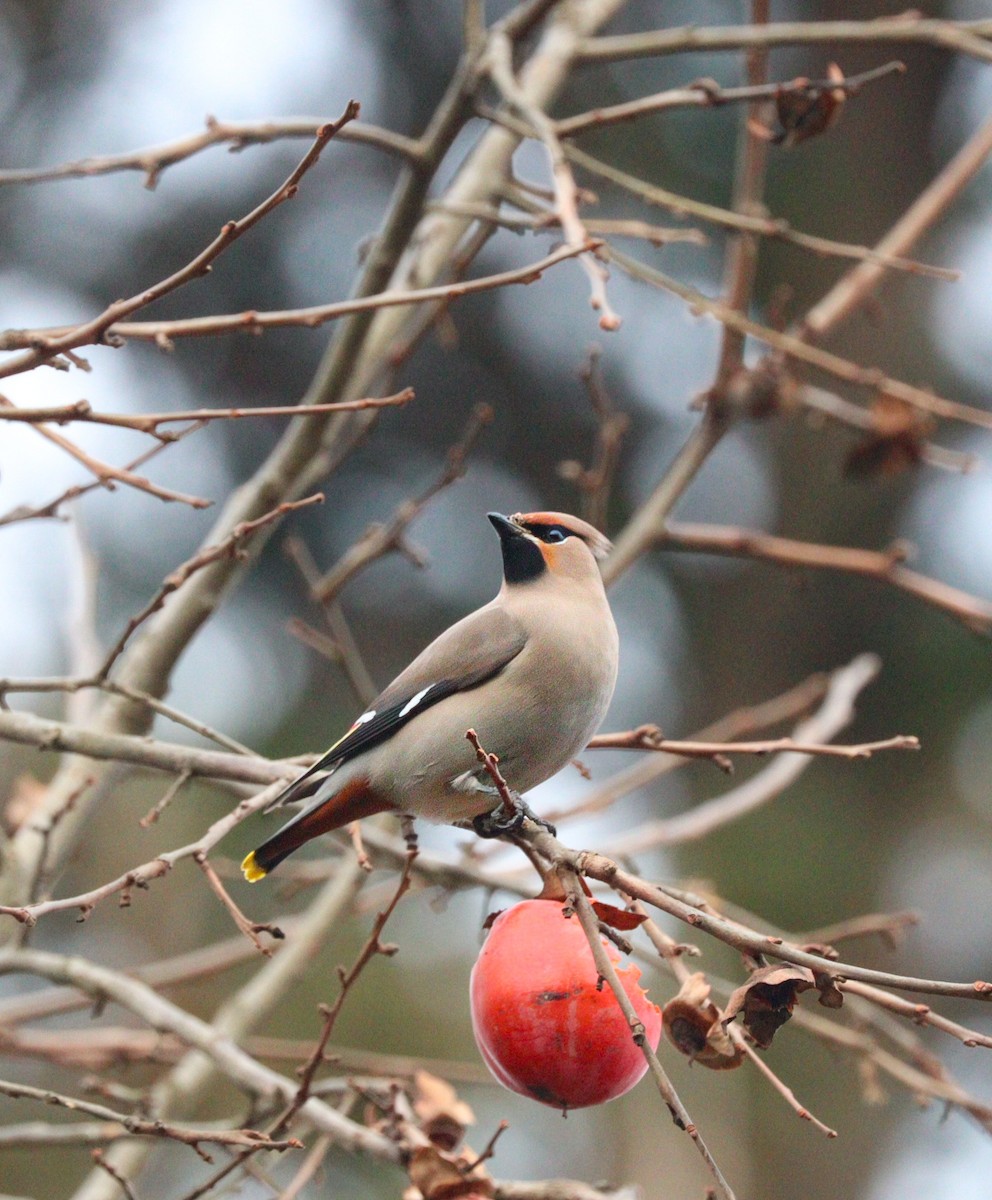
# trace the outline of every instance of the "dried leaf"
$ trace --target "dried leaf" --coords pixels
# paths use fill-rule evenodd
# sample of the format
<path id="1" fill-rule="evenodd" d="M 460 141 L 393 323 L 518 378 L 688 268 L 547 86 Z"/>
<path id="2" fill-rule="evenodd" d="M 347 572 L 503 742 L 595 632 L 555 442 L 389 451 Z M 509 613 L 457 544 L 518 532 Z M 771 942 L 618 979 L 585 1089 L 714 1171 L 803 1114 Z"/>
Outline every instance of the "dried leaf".
<path id="1" fill-rule="evenodd" d="M 663 1008 L 663 1029 L 670 1042 L 694 1062 L 713 1070 L 732 1069 L 742 1064 L 744 1053 L 732 1040 L 727 1032 L 718 1009 L 709 998 L 711 989 L 703 973 L 698 972 L 688 976 L 677 995 Z"/>
<path id="2" fill-rule="evenodd" d="M 468 1104 L 459 1099 L 453 1087 L 448 1083 L 424 1070 L 418 1070 L 414 1076 L 413 1107 L 422 1130 L 434 1145 L 444 1150 L 454 1150 L 463 1139 L 466 1127 L 475 1124 L 474 1113 Z"/>
<path id="3" fill-rule="evenodd" d="M 890 476 L 916 466 L 922 461 L 926 442 L 934 428 L 933 419 L 900 399 L 883 393 L 876 399 L 871 408 L 872 428 L 859 445 L 846 456 L 844 471 L 846 475 L 863 478 L 874 475 Z"/>
<path id="4" fill-rule="evenodd" d="M 22 827 L 43 804 L 48 793 L 48 786 L 29 773 L 20 774 L 14 781 L 9 797 L 3 811 L 3 824 L 8 834 L 13 834 Z"/>
<path id="5" fill-rule="evenodd" d="M 775 1032 L 788 1021 L 800 993 L 817 985 L 812 971 L 805 967 L 789 965 L 763 967 L 753 972 L 746 982 L 733 992 L 723 1013 L 722 1020 L 727 1025 L 743 1010 L 742 1023 L 757 1045 L 764 1049 L 771 1045 Z"/>
<path id="6" fill-rule="evenodd" d="M 835 977 L 827 972 L 815 972 L 815 985 L 819 992 L 819 1003 L 825 1007 L 833 1009 L 840 1009 L 844 1002 L 844 995 Z"/>
<path id="7" fill-rule="evenodd" d="M 791 147 L 824 133 L 836 123 L 847 96 L 844 87 L 828 88 L 809 84 L 806 78 L 798 78 L 778 92 L 776 99 L 777 116 L 781 127 L 770 139 L 776 144 Z M 831 63 L 826 76 L 831 82 L 844 83 L 844 74 L 836 63 Z"/>
<path id="8" fill-rule="evenodd" d="M 471 1197 L 493 1197 L 495 1189 L 492 1182 L 481 1167 L 470 1168 L 469 1163 L 474 1160 L 465 1160 L 454 1157 L 433 1146 L 414 1148 L 408 1164 L 408 1175 L 425 1200 L 467 1200 Z"/>
<path id="9" fill-rule="evenodd" d="M 626 910 L 602 901 L 594 900 L 592 906 L 598 918 L 605 924 L 624 933 L 638 928 L 649 916 L 645 913 L 639 913 Z"/>

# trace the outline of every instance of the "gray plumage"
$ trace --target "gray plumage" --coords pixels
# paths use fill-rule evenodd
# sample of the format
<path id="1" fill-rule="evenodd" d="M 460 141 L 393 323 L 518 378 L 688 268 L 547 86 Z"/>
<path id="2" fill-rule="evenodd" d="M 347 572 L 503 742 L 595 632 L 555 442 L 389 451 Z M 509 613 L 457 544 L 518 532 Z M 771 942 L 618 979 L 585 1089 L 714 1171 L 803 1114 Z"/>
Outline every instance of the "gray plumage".
<path id="1" fill-rule="evenodd" d="M 244 861 L 248 878 L 258 878 L 308 838 L 369 813 L 391 809 L 446 823 L 466 822 L 497 807 L 499 797 L 464 734 L 473 727 L 484 749 L 498 756 L 500 769 L 513 791 L 523 793 L 555 774 L 582 750 L 605 716 L 615 685 L 618 661 L 617 633 L 596 560 L 608 551 L 609 542 L 589 524 L 564 513 L 531 513 L 507 518 L 490 513 L 503 549 L 504 583 L 493 601 L 448 628 L 405 669 L 319 762 L 282 794 L 278 802 L 290 802 L 312 791 L 308 808 Z"/>

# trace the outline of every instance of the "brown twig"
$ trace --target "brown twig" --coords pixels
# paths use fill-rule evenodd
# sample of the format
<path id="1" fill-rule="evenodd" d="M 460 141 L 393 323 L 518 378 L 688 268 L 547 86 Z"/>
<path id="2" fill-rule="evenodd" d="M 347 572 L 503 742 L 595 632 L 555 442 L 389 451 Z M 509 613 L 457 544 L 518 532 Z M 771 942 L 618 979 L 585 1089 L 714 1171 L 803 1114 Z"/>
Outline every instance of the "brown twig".
<path id="1" fill-rule="evenodd" d="M 865 389 L 872 395 L 884 394 L 932 415 L 992 430 L 992 412 L 940 396 L 925 388 L 914 386 L 889 376 L 877 368 L 866 367 L 810 344 L 797 335 L 779 331 L 750 319 L 673 278 L 610 247 L 608 253 L 611 261 L 642 280 L 678 296 L 694 310 L 755 339 L 778 351 L 785 358 L 803 362 L 854 386 Z"/>
<path id="2" fill-rule="evenodd" d="M 552 1179 L 534 1181 L 494 1180 L 494 1200 L 633 1200 L 634 1195 L 629 1188 L 598 1187 L 579 1180 L 564 1178 Z"/>
<path id="3" fill-rule="evenodd" d="M 580 262 L 591 283 L 590 306 L 600 314 L 599 325 L 605 332 L 619 329 L 620 319 L 610 306 L 606 292 L 607 271 L 588 249 L 589 236 L 578 213 L 577 190 L 574 178 L 553 121 L 538 104 L 533 103 L 519 84 L 513 68 L 512 44 L 509 38 L 491 35 L 488 44 L 488 65 L 490 76 L 506 102 L 518 111 L 536 131 L 546 150 L 550 161 L 555 197 L 555 210 L 561 223 L 567 244 L 580 253 Z"/>
<path id="4" fill-rule="evenodd" d="M 618 466 L 621 446 L 630 423 L 627 414 L 616 412 L 603 382 L 601 364 L 601 348 L 592 346 L 581 374 L 597 421 L 597 428 L 593 464 L 586 468 L 576 461 L 565 461 L 558 464 L 558 475 L 574 483 L 582 496 L 582 516 L 600 530 L 605 527 L 611 487 Z"/>
<path id="5" fill-rule="evenodd" d="M 47 1089 L 0 1080 L 0 1094 L 17 1099 L 30 1099 L 88 1115 L 115 1126 L 132 1136 L 155 1137 L 176 1141 L 191 1147 L 207 1162 L 213 1161 L 201 1148 L 204 1143 L 225 1146 L 251 1146 L 257 1149 L 285 1150 L 291 1148 L 302 1148 L 302 1144 L 296 1138 L 283 1141 L 272 1140 L 268 1135 L 249 1129 L 218 1130 L 190 1128 L 119 1112 L 88 1100 L 69 1096 Z M 111 1140 L 116 1134 L 105 1127 L 105 1140 Z"/>
<path id="6" fill-rule="evenodd" d="M 431 211 L 441 212 L 456 216 L 468 216 L 488 224 L 520 233 L 527 231 L 538 232 L 560 227 L 561 221 L 557 213 L 538 204 L 528 207 L 525 214 L 507 212 L 492 205 L 480 202 L 458 202 L 439 200 L 430 204 Z M 707 237 L 700 230 L 656 225 L 637 219 L 583 216 L 583 225 L 592 237 L 620 236 L 642 240 L 656 246 L 678 243 L 703 246 L 709 243 Z M 508 199 L 515 204 L 519 204 L 519 198 L 508 188 Z"/>
<path id="7" fill-rule="evenodd" d="M 326 1135 L 317 1138 L 287 1186 L 280 1191 L 278 1200 L 295 1200 L 319 1170 L 333 1144 L 333 1140 Z"/>
<path id="8" fill-rule="evenodd" d="M 920 918 L 918 913 L 910 911 L 892 913 L 871 913 L 858 916 L 812 930 L 805 930 L 793 939 L 805 943 L 831 946 L 844 940 L 877 936 L 881 938 L 889 948 L 895 949 L 903 940 L 906 930 L 919 924 Z"/>
<path id="9" fill-rule="evenodd" d="M 290 310 L 255 311 L 158 321 L 115 321 L 104 329 L 105 336 L 119 339 L 153 341 L 165 347 L 175 338 L 213 336 L 231 333 L 259 333 L 269 329 L 293 327 L 315 328 L 343 317 L 395 307 L 403 307 L 453 299 L 513 285 L 529 285 L 541 279 L 546 271 L 562 262 L 600 247 L 600 242 L 593 240 L 581 247 L 564 246 L 527 266 L 483 277 L 438 286 L 383 292 L 350 300 Z M 53 341 L 69 337 L 73 326 L 9 332 L 0 334 L 0 350 L 11 350 L 43 339 Z"/>
<path id="10" fill-rule="evenodd" d="M 49 844 L 53 834 L 60 823 L 73 808 L 86 790 L 93 786 L 95 781 L 92 777 L 85 780 L 74 792 L 70 793 L 59 807 L 40 820 L 32 820 L 32 827 L 41 835 L 42 845 L 34 864 L 34 873 L 27 890 L 30 899 L 35 901 L 42 890 L 49 872 L 48 856 Z"/>
<path id="11" fill-rule="evenodd" d="M 877 264 L 881 267 L 952 282 L 960 278 L 960 272 L 908 259 L 864 245 L 842 242 L 795 229 L 786 219 L 762 214 L 740 213 L 668 190 L 605 162 L 567 142 L 562 150 L 570 163 L 612 183 L 649 204 L 664 208 L 676 216 L 695 218 L 728 230 L 735 230 L 798 246 L 813 253 Z M 508 114 L 482 107 L 481 111 L 487 118 L 505 126 L 521 136 L 535 136 L 535 131 L 525 122 Z"/>
<path id="12" fill-rule="evenodd" d="M 403 552 L 419 565 L 424 565 L 420 553 L 411 549 L 405 539 L 406 529 L 434 497 L 465 474 L 468 455 L 483 431 L 493 419 L 492 407 L 480 403 L 474 409 L 460 439 L 447 453 L 445 467 L 435 480 L 416 496 L 404 501 L 386 523 L 370 526 L 363 535 L 339 560 L 333 567 L 311 586 L 311 596 L 320 604 L 325 605 L 338 596 L 346 584 L 359 572 L 378 559 L 393 551 Z"/>
<path id="13" fill-rule="evenodd" d="M 209 272 L 214 261 L 238 239 L 276 208 L 296 195 L 303 176 L 316 164 L 324 147 L 342 127 L 357 117 L 359 108 L 357 102 L 351 100 L 339 120 L 321 126 L 310 149 L 284 183 L 264 201 L 242 218 L 227 222 L 213 241 L 183 267 L 158 283 L 127 299 L 111 303 L 98 316 L 59 335 L 36 334 L 27 352 L 0 363 L 0 378 L 24 372 L 85 345 L 116 341 L 112 326 L 140 309 Z"/>
<path id="14" fill-rule="evenodd" d="M 864 1064 L 873 1075 L 883 1073 L 895 1081 L 917 1100 L 931 1098 L 958 1107 L 973 1118 L 986 1133 L 992 1133 L 992 1108 L 978 1100 L 954 1082 L 938 1064 L 928 1060 L 922 1064 L 908 1062 L 880 1046 L 874 1038 L 864 1032 L 841 1025 L 807 1009 L 797 1009 L 793 1016 L 799 1026 L 831 1046 L 846 1050 L 856 1055 L 860 1064 Z"/>
<path id="15" fill-rule="evenodd" d="M 0 953 L 0 974 L 27 973 L 83 988 L 90 996 L 97 996 L 117 1002 L 156 1029 L 173 1033 L 191 1048 L 202 1052 L 239 1085 L 269 1100 L 291 1101 L 297 1090 L 291 1080 L 259 1064 L 213 1025 L 169 1002 L 142 983 L 77 956 L 65 956 L 34 950 L 9 950 Z M 340 1144 L 355 1149 L 363 1149 L 387 1161 L 396 1161 L 399 1151 L 390 1141 L 377 1132 L 347 1119 L 319 1100 L 311 1096 L 300 1111 L 316 1128 L 333 1135 Z"/>
<path id="16" fill-rule="evenodd" d="M 112 733 L 37 717 L 30 713 L 0 711 L 0 740 L 37 747 L 44 750 L 75 753 L 95 759 L 116 761 L 172 772 L 189 772 L 194 776 L 258 785 L 287 780 L 299 769 L 300 762 L 278 762 L 251 755 L 210 750 L 133 735 Z"/>
<path id="17" fill-rule="evenodd" d="M 986 162 L 992 150 L 992 119 L 985 121 L 915 200 L 875 247 L 881 255 L 902 255 L 907 253 L 947 210 Z M 880 261 L 866 261 L 855 267 L 833 286 L 825 296 L 806 313 L 799 330 L 800 337 L 820 339 L 859 307 L 877 286 L 880 276 Z"/>
<path id="18" fill-rule="evenodd" d="M 679 844 L 706 836 L 714 830 L 742 818 L 779 796 L 814 760 L 810 755 L 786 753 L 780 755 L 745 782 L 716 798 L 700 803 L 684 814 L 643 822 L 637 829 L 609 837 L 604 846 L 611 854 L 631 853 L 652 845 Z M 795 740 L 800 743 L 822 744 L 854 719 L 856 698 L 877 676 L 881 664 L 876 655 L 864 654 L 832 673 L 827 691 L 818 710 L 798 724 L 794 731 Z"/>
<path id="19" fill-rule="evenodd" d="M 824 697 L 827 687 L 827 677 L 820 672 L 768 701 L 733 711 L 697 732 L 693 740 L 702 741 L 729 740 L 796 717 Z M 651 783 L 662 775 L 691 761 L 672 756 L 648 755 L 638 762 L 610 777 L 580 801 L 566 808 L 548 814 L 548 819 L 554 823 L 566 817 L 603 810 L 630 793 Z"/>
<path id="20" fill-rule="evenodd" d="M 327 121 L 311 117 L 289 118 L 277 121 L 251 122 L 224 121 L 209 117 L 204 130 L 157 145 L 117 155 L 95 156 L 46 168 L 14 168 L 0 171 L 0 186 L 41 183 L 70 178 L 89 178 L 112 173 L 133 171 L 145 174 L 145 186 L 153 190 L 164 170 L 216 145 L 227 144 L 230 152 L 239 152 L 247 147 L 286 139 L 315 138 Z M 355 120 L 338 132 L 338 140 L 373 146 L 415 161 L 419 156 L 419 143 L 401 134 Z"/>
<path id="21" fill-rule="evenodd" d="M 206 547 L 167 576 L 157 592 L 141 611 L 129 620 L 127 627 L 111 650 L 97 674 L 97 679 L 107 676 L 133 633 L 145 620 L 162 607 L 169 595 L 176 591 L 195 573 L 213 562 L 228 556 L 236 557 L 243 553 L 240 549 L 242 543 L 256 532 L 271 524 L 290 512 L 324 502 L 324 493 L 317 493 L 299 500 L 283 502 L 262 517 L 240 523 L 219 543 Z"/>
<path id="22" fill-rule="evenodd" d="M 738 141 L 732 200 L 733 210 L 746 216 L 761 211 L 770 144 L 756 132 L 764 106 L 761 97 L 753 97 L 738 130 Z M 759 246 L 758 236 L 753 231 L 737 230 L 731 237 L 725 249 L 722 294 L 724 304 L 733 311 L 747 313 L 753 292 L 757 269 Z M 745 340 L 741 332 L 730 325 L 724 325 L 721 332 L 721 344 L 715 378 L 708 396 L 710 409 L 718 411 L 723 407 L 724 394 L 742 366 Z M 767 78 L 768 52 L 764 46 L 751 47 L 746 56 L 746 70 L 749 86 L 764 87 Z M 752 27 L 759 27 L 768 24 L 770 0 L 751 0 Z"/>
<path id="23" fill-rule="evenodd" d="M 247 801 L 243 801 L 232 811 L 213 823 L 199 839 L 176 849 L 165 852 L 150 860 L 99 886 L 74 896 L 51 899 L 24 905 L 0 906 L 0 914 L 10 916 L 22 924 L 33 925 L 40 917 L 56 911 L 80 910 L 82 921 L 87 918 L 97 903 L 113 895 L 122 894 L 121 907 L 128 907 L 133 888 L 145 890 L 152 881 L 167 874 L 176 862 L 206 854 L 232 829 L 255 812 L 263 809 L 278 791 L 278 784 Z M 280 775 L 280 782 L 289 776 L 287 772 Z"/>
<path id="24" fill-rule="evenodd" d="M 880 17 L 871 21 L 850 20 L 844 21 L 784 22 L 763 25 L 705 26 L 693 25 L 653 30 L 639 33 L 592 37 L 585 40 L 578 49 L 577 61 L 581 63 L 600 63 L 680 53 L 797 45 L 845 44 L 868 45 L 899 43 L 932 45 L 992 62 L 992 21 L 957 22 L 925 18 L 912 9 L 905 14 Z"/>
<path id="25" fill-rule="evenodd" d="M 494 754 L 488 753 L 481 745 L 479 737 L 474 729 L 468 729 L 465 736 L 475 750 L 478 761 L 484 767 L 499 795 L 505 812 L 510 815 L 517 811 L 517 801 L 506 780 L 500 771 L 498 766 L 499 758 Z"/>
<path id="26" fill-rule="evenodd" d="M 568 901 L 580 921 L 590 947 L 599 976 L 609 985 L 630 1028 L 633 1039 L 643 1052 L 657 1087 L 676 1125 L 688 1134 L 711 1174 L 720 1194 L 727 1200 L 733 1200 L 734 1194 L 652 1048 L 647 1041 L 644 1028 L 605 950 L 599 933 L 598 920 L 578 878 L 573 876 L 572 886 L 568 887 Z M 567 873 L 576 872 L 574 867 L 569 866 Z"/>
<path id="27" fill-rule="evenodd" d="M 130 429 L 156 436 L 168 442 L 174 440 L 175 434 L 160 434 L 159 427 L 167 424 L 193 422 L 202 425 L 215 420 L 237 420 L 245 418 L 309 416 L 344 411 L 358 411 L 390 407 L 403 407 L 415 398 L 414 390 L 408 387 L 393 395 L 379 398 L 369 398 L 312 405 L 263 406 L 251 408 L 214 408 L 151 414 L 117 414 L 96 412 L 85 399 L 68 405 L 26 409 L 16 408 L 8 402 L 0 404 L 0 420 L 34 424 L 53 423 L 59 425 L 80 422 Z"/>
<path id="28" fill-rule="evenodd" d="M 52 500 L 35 506 L 20 505 L 0 516 L 0 527 L 22 521 L 34 519 L 64 519 L 59 512 L 61 506 L 106 485 L 97 478 L 90 483 L 72 485 Z M 169 445 L 198 430 L 199 425 L 193 425 L 174 434 L 169 442 L 160 441 L 129 462 L 123 469 L 132 473 L 138 468 L 160 453 Z"/>
<path id="29" fill-rule="evenodd" d="M 685 87 L 672 89 L 619 104 L 593 110 L 557 120 L 554 125 L 560 138 L 573 137 L 592 128 L 599 128 L 672 109 L 717 107 L 725 105 L 777 99 L 783 95 L 841 91 L 853 97 L 867 84 L 892 74 L 905 73 L 905 64 L 892 61 L 859 74 L 846 77 L 841 81 L 798 79 L 782 82 L 723 88 L 711 79 L 698 80 Z"/>
<path id="30" fill-rule="evenodd" d="M 247 918 L 231 897 L 209 862 L 205 852 L 200 851 L 192 855 L 193 859 L 202 870 L 211 889 L 228 910 L 238 928 L 251 942 L 260 953 L 270 957 L 273 952 L 272 948 L 263 943 L 258 935 L 263 932 L 278 940 L 282 940 L 286 937 L 282 929 L 274 923 L 256 922 Z"/>
<path id="31" fill-rule="evenodd" d="M 326 1047 L 347 997 L 368 963 L 378 956 L 391 957 L 400 947 L 381 942 L 381 935 L 390 917 L 410 887 L 413 867 L 418 854 L 416 841 L 409 843 L 402 871 L 392 898 L 385 908 L 377 914 L 369 935 L 351 967 L 347 969 L 338 967 L 340 990 L 332 1006 L 320 1005 L 323 1027 L 314 1049 L 299 1071 L 300 1083 L 295 1097 L 273 1127 L 274 1136 L 282 1133 L 309 1098 L 316 1073 L 323 1061 Z"/>
<path id="32" fill-rule="evenodd" d="M 748 1042 L 740 1029 L 735 1025 L 730 1025 L 727 1030 L 731 1038 L 760 1072 L 783 1097 L 801 1119 L 810 1122 L 830 1140 L 838 1137 L 837 1131 L 824 1124 L 798 1101 L 792 1089 L 787 1086 Z"/>
<path id="33" fill-rule="evenodd" d="M 147 829 L 157 822 L 164 811 L 168 808 L 179 793 L 192 777 L 192 773 L 188 771 L 182 771 L 170 785 L 162 796 L 138 823 L 142 829 Z"/>
<path id="34" fill-rule="evenodd" d="M 63 692 L 70 695 L 89 689 L 94 689 L 120 696 L 146 706 L 156 713 L 181 726 L 236 753 L 254 757 L 255 752 L 241 742 L 164 702 L 140 690 L 107 678 L 75 676 L 52 676 L 41 678 L 0 678 L 0 708 L 9 710 L 5 695 L 12 692 L 40 693 Z"/>
<path id="35" fill-rule="evenodd" d="M 992 1035 L 965 1027 L 933 1011 L 929 1005 L 916 1003 L 891 994 L 876 986 L 858 980 L 848 980 L 844 986 L 845 993 L 862 997 L 872 1004 L 909 1020 L 917 1025 L 935 1028 L 962 1042 L 965 1046 L 992 1049 Z"/>
<path id="36" fill-rule="evenodd" d="M 669 914 L 694 928 L 707 933 L 736 950 L 751 957 L 762 956 L 808 967 L 816 973 L 826 973 L 840 980 L 854 979 L 886 988 L 966 999 L 992 1001 L 992 983 L 981 980 L 966 983 L 904 976 L 826 959 L 787 943 L 784 939 L 746 930 L 741 926 L 675 897 L 663 888 L 651 884 L 620 868 L 617 863 L 598 853 L 569 851 L 544 831 L 528 831 L 527 836 L 550 860 L 605 883 Z"/>
<path id="37" fill-rule="evenodd" d="M 906 547 L 900 545 L 887 552 L 808 543 L 743 528 L 668 522 L 657 534 L 655 546 L 753 558 L 783 566 L 833 570 L 877 580 L 899 589 L 952 616 L 977 633 L 988 634 L 992 629 L 992 603 L 905 567 Z"/>
<path id="38" fill-rule="evenodd" d="M 97 458 L 85 451 L 68 438 L 43 424 L 39 424 L 35 427 L 40 435 L 57 446 L 91 473 L 98 485 L 112 491 L 118 483 L 146 493 L 160 500 L 185 504 L 194 509 L 206 508 L 213 504 L 211 500 L 165 488 L 125 467 L 116 467 Z M 0 397 L 0 415 L 20 412 L 6 398 Z"/>
<path id="39" fill-rule="evenodd" d="M 100 1149 L 93 1149 L 91 1153 L 91 1158 L 96 1167 L 111 1177 L 124 1193 L 126 1200 L 138 1200 L 130 1182 L 113 1164 L 107 1160 Z"/>
<path id="40" fill-rule="evenodd" d="M 733 742 L 713 743 L 665 739 L 656 726 L 646 725 L 630 731 L 595 735 L 588 744 L 587 749 L 609 748 L 616 749 L 651 750 L 691 758 L 717 758 L 733 754 L 762 755 L 781 752 L 790 752 L 848 759 L 869 758 L 876 752 L 893 749 L 906 750 L 919 750 L 919 738 L 909 735 L 899 735 L 878 741 L 849 745 L 807 742 L 785 737 L 755 742 Z"/>

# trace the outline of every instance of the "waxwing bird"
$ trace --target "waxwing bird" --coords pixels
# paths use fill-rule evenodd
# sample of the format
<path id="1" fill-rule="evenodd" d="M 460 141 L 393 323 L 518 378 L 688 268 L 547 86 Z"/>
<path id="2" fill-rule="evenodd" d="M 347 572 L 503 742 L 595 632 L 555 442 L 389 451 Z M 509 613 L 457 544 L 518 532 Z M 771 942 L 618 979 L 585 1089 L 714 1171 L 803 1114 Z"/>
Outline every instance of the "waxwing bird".
<path id="1" fill-rule="evenodd" d="M 522 802 L 513 814 L 502 813 L 499 795 L 465 735 L 474 728 L 484 749 L 498 756 L 500 770 L 514 792 L 524 793 L 562 769 L 586 744 L 603 719 L 615 688 L 619 641 L 596 560 L 608 553 L 610 542 L 589 523 L 563 513 L 539 512 L 513 515 L 487 514 L 501 541 L 504 581 L 495 599 L 444 631 L 393 681 L 324 756 L 276 798 L 271 807 L 311 797 L 311 803 L 245 859 L 241 867 L 248 881 L 258 881 L 308 840 L 351 822 L 383 811 L 411 812 L 434 822 L 471 823 L 482 836 L 495 836 L 533 815 Z"/>

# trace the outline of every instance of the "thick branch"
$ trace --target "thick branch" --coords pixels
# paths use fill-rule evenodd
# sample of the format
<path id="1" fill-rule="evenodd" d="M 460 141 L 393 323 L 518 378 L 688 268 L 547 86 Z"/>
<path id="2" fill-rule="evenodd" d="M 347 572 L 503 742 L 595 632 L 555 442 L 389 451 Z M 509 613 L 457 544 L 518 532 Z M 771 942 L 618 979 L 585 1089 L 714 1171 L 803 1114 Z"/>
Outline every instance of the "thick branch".
<path id="1" fill-rule="evenodd" d="M 835 21 L 774 23 L 761 26 L 685 26 L 624 35 L 605 36 L 587 39 L 579 48 L 576 56 L 579 63 L 601 63 L 695 51 L 736 50 L 757 46 L 768 47 L 798 45 L 843 44 L 861 45 L 913 43 L 936 46 L 987 61 L 992 61 L 992 21 L 954 22 L 923 18 L 912 13 L 904 16 L 883 17 L 870 21 Z"/>
<path id="2" fill-rule="evenodd" d="M 70 957 L 33 950 L 19 950 L 0 953 L 0 974 L 26 973 L 79 987 L 95 998 L 114 1001 L 157 1029 L 170 1031 L 191 1047 L 201 1051 L 227 1076 L 250 1093 L 264 1099 L 291 1102 L 297 1091 L 297 1085 L 291 1080 L 259 1064 L 216 1028 L 166 1000 L 142 983 L 78 957 Z M 340 1145 L 353 1150 L 361 1150 L 388 1161 L 397 1161 L 398 1148 L 381 1134 L 352 1122 L 321 1101 L 310 1097 L 300 1110 L 315 1127 L 333 1136 Z"/>

